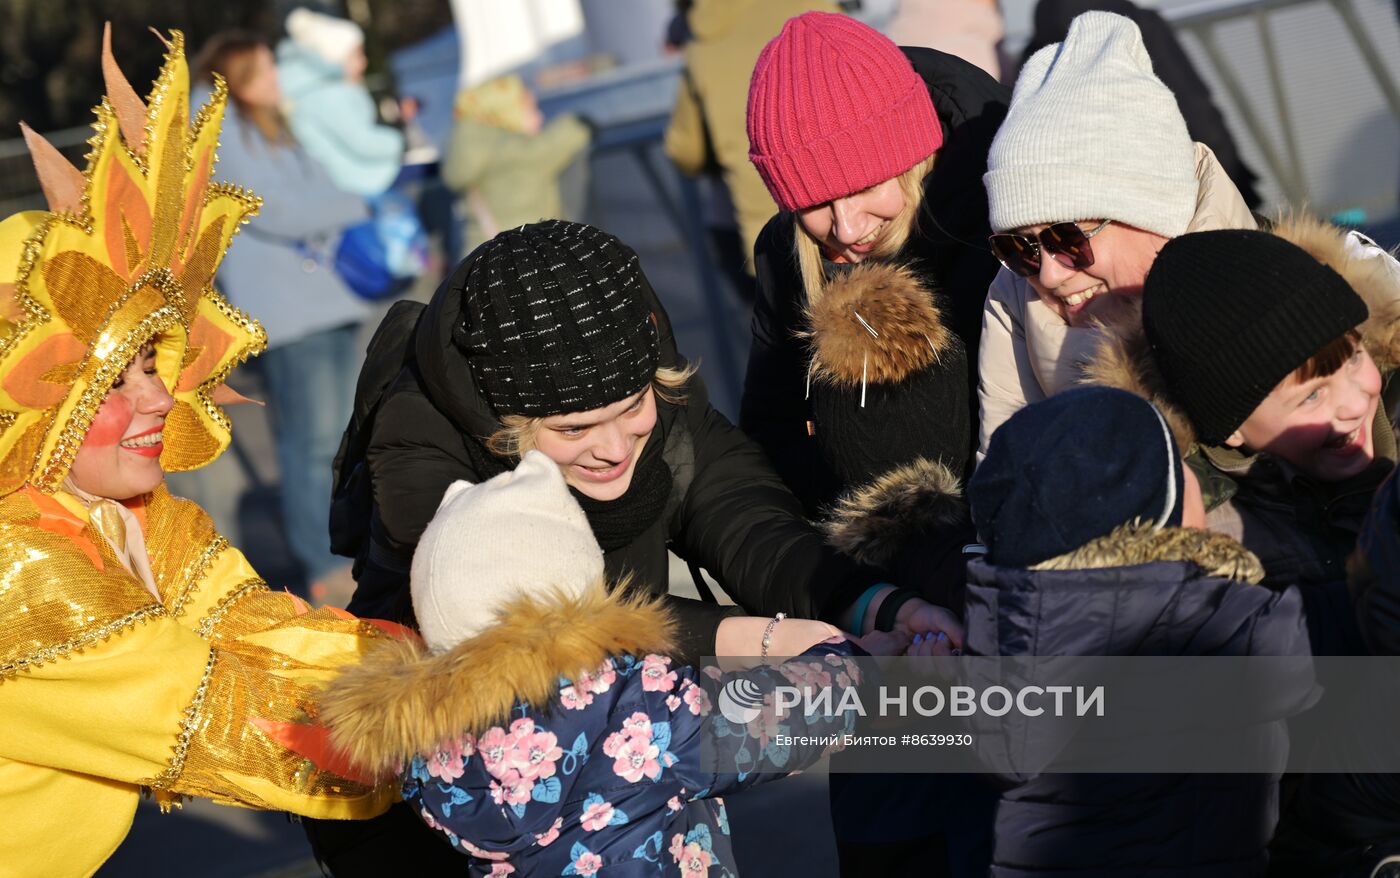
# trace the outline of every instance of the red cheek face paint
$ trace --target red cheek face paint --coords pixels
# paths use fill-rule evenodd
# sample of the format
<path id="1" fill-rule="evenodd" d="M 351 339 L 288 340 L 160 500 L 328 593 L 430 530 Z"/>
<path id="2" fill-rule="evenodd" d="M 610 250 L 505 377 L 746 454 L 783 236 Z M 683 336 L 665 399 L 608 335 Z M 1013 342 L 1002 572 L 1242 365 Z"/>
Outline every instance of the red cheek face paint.
<path id="1" fill-rule="evenodd" d="M 118 392 L 109 393 L 94 417 L 83 443 L 96 446 L 115 446 L 122 440 L 133 419 L 133 405 L 127 397 Z"/>

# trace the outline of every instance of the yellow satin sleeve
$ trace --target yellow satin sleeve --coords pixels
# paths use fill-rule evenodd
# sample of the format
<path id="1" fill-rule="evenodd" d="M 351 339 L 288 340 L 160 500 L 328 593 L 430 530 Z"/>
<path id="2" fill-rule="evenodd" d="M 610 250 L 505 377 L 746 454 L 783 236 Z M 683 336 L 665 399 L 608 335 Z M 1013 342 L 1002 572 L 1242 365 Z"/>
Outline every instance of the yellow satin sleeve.
<path id="1" fill-rule="evenodd" d="M 316 720 L 315 693 L 322 683 L 391 634 L 375 625 L 332 610 L 312 610 L 290 594 L 270 591 L 239 552 L 217 535 L 199 507 L 164 495 L 153 498 L 144 513 L 153 573 L 162 594 L 160 602 L 119 563 L 96 532 L 62 533 L 39 526 L 36 508 L 19 494 L 0 499 L 0 718 L 0 819 L 13 828 L 0 841 L 0 877 L 27 862 L 41 874 L 91 874 L 126 835 L 142 787 L 167 806 L 186 796 L 203 796 L 223 803 L 328 818 L 363 819 L 382 812 L 398 795 L 394 785 L 373 787 L 320 770 L 264 733 L 259 723 L 299 723 Z M 51 841 L 69 859 L 61 867 L 43 853 Z M 89 814 L 80 830 L 71 824 L 73 814 Z M 61 840 L 76 831 L 84 838 L 71 846 Z M 56 811 L 51 806 L 67 797 L 73 805 Z"/>

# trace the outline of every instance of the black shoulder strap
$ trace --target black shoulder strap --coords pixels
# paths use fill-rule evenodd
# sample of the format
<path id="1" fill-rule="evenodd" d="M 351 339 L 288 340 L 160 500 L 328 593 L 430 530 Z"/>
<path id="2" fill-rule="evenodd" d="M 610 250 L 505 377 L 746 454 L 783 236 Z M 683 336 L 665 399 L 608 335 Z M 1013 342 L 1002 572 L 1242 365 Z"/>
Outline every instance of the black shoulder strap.
<path id="1" fill-rule="evenodd" d="M 425 307 L 422 303 L 405 300 L 391 306 L 371 339 L 357 384 L 353 411 L 333 463 L 333 492 L 330 519 L 330 532 L 333 552 L 350 557 L 358 557 L 367 541 L 372 513 L 372 493 L 364 466 L 375 417 L 389 386 L 411 361 L 414 330 Z"/>

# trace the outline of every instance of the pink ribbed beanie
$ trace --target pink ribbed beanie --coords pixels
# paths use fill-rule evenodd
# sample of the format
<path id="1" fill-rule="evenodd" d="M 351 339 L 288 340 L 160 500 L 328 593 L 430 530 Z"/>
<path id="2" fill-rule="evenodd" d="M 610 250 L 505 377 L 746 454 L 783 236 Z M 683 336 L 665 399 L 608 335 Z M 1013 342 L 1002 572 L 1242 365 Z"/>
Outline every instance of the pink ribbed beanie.
<path id="1" fill-rule="evenodd" d="M 758 57 L 751 81 L 747 109 L 750 158 L 778 205 L 785 210 L 796 210 L 846 196 L 904 172 L 936 151 L 942 143 L 942 131 L 926 87 L 898 46 L 871 28 L 843 14 L 811 12 L 789 20 Z"/>

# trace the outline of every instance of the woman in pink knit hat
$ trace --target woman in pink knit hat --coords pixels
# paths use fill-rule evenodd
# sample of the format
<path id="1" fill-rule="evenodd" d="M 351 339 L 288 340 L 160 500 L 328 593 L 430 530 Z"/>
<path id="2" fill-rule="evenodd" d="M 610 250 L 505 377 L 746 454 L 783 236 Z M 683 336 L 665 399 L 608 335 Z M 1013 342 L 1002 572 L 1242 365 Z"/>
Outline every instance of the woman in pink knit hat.
<path id="1" fill-rule="evenodd" d="M 971 464 L 976 434 L 976 364 L 983 300 L 998 264 L 984 243 L 990 233 L 983 180 L 990 143 L 1007 110 L 1009 91 L 973 64 L 933 49 L 900 48 L 879 33 L 845 15 L 811 12 L 790 20 L 761 53 L 752 76 L 746 114 L 751 160 L 780 208 L 759 236 L 754 252 L 758 291 L 740 425 L 759 443 L 812 518 L 824 517 L 830 543 L 850 556 L 885 569 L 893 585 L 872 592 L 859 631 L 877 623 L 882 609 L 917 595 L 960 613 L 965 563 L 961 547 L 976 541 L 960 491 Z M 989 838 L 991 796 L 973 780 L 949 778 L 857 778 L 833 774 L 833 811 L 843 874 L 986 874 L 987 849 L 970 850 Z"/>
<path id="2" fill-rule="evenodd" d="M 791 19 L 761 53 L 753 73 L 746 111 L 751 160 L 780 208 L 757 239 L 754 258 L 758 284 L 751 351 L 742 403 L 741 426 L 765 448 L 780 474 L 815 519 L 842 496 L 871 486 L 883 495 L 915 481 L 915 493 L 956 494 L 970 464 L 976 431 L 976 356 L 986 287 L 998 266 L 984 241 L 989 233 L 983 175 L 992 138 L 1006 112 L 1010 92 L 975 66 L 952 55 L 925 48 L 900 48 L 874 30 L 846 15 L 812 12 Z M 869 538 L 846 527 L 836 541 L 851 554 L 870 555 Z M 863 506 L 840 515 L 843 526 L 871 511 Z"/>

